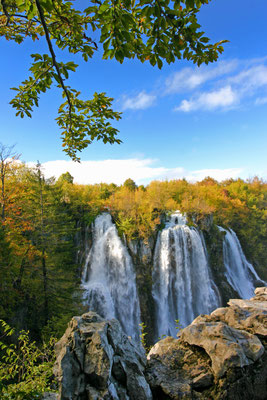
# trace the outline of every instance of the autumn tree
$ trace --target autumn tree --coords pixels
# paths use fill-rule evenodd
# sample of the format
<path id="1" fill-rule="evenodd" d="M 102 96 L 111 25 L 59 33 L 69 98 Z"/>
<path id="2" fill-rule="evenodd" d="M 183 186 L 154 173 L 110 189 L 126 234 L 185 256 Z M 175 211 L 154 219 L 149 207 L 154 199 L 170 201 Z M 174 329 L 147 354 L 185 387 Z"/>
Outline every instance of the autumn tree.
<path id="1" fill-rule="evenodd" d="M 1 218 L 3 223 L 5 219 L 5 214 L 8 196 L 6 190 L 6 182 L 7 174 L 9 173 L 11 164 L 15 161 L 19 159 L 20 155 L 14 151 L 14 146 L 6 146 L 1 143 L 0 144 L 0 173 L 1 195 Z"/>
<path id="2" fill-rule="evenodd" d="M 16 94 L 11 103 L 19 117 L 31 117 L 34 106 L 38 107 L 40 95 L 55 85 L 62 91 L 63 101 L 58 110 L 57 123 L 62 132 L 63 150 L 72 158 L 78 160 L 77 152 L 85 148 L 94 140 L 101 140 L 105 143 L 121 143 L 117 136 L 118 130 L 112 126 L 112 120 L 120 120 L 121 114 L 112 109 L 112 99 L 104 93 L 95 93 L 92 99 L 82 99 L 80 91 L 70 87 L 67 83 L 69 73 L 76 70 L 78 65 L 72 61 L 62 62 L 59 58 L 60 51 L 65 50 L 72 54 L 79 53 L 86 63 L 99 49 L 102 53 L 103 59 L 115 59 L 121 63 L 127 58 L 138 58 L 142 63 L 146 61 L 161 68 L 165 60 L 169 64 L 183 58 L 198 64 L 214 62 L 223 50 L 222 41 L 211 45 L 198 23 L 197 14 L 203 4 L 207 4 L 210 0 L 92 0 L 86 4 L 86 8 L 80 8 L 70 1 L 60 0 L 0 0 L 0 36 L 20 44 L 26 39 L 45 40 L 47 47 L 47 54 L 33 54 L 29 77 L 25 79 L 19 87 L 15 88 Z M 99 38 L 96 42 L 93 37 Z"/>

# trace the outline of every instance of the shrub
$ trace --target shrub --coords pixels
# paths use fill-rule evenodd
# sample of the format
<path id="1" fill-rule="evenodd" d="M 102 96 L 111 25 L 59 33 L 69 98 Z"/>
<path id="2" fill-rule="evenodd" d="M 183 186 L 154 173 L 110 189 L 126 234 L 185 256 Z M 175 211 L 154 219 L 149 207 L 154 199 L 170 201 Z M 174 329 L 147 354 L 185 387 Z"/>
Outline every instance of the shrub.
<path id="1" fill-rule="evenodd" d="M 54 361 L 54 352 L 53 350 L 55 339 L 51 338 L 49 342 L 42 345 L 42 347 L 38 347 L 35 342 L 31 342 L 29 336 L 29 332 L 24 331 L 20 331 L 16 339 L 16 343 L 6 344 L 0 340 L 0 395 L 1 399 L 13 400 L 31 400 L 40 399 L 45 391 L 53 391 L 52 386 L 54 385 L 52 368 Z M 15 337 L 15 331 L 4 321 L 0 319 L 0 327 L 4 334 L 1 338 Z"/>

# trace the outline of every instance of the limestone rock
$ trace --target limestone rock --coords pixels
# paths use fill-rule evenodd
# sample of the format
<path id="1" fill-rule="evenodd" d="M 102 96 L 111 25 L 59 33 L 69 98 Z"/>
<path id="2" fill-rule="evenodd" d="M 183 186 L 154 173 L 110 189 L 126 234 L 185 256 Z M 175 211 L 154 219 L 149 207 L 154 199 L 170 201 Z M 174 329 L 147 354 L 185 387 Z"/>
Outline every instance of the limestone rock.
<path id="1" fill-rule="evenodd" d="M 256 296 L 251 299 L 251 301 L 267 301 L 267 287 L 259 287 L 255 289 L 255 292 L 254 290 Z"/>
<path id="2" fill-rule="evenodd" d="M 167 338 L 157 343 L 151 350 L 148 356 L 148 364 L 146 370 L 146 376 L 151 388 L 154 399 L 182 399 L 245 400 L 267 400 L 267 316 L 267 288 L 259 288 L 255 290 L 256 296 L 249 300 L 229 300 L 229 307 L 219 308 L 209 315 L 202 315 L 196 318 L 190 325 L 179 332 L 178 339 Z"/>
<path id="3" fill-rule="evenodd" d="M 264 348 L 259 339 L 255 336 L 244 331 L 239 330 L 229 326 L 222 322 L 194 322 L 184 329 L 180 336 L 181 340 L 191 345 L 198 346 L 204 349 L 211 359 L 213 372 L 216 377 L 222 377 L 229 368 L 242 367 L 252 364 L 262 356 L 264 352 Z"/>
<path id="4" fill-rule="evenodd" d="M 205 353 L 198 350 L 194 351 L 188 346 L 183 344 L 178 340 L 171 337 L 167 337 L 156 344 L 151 350 L 148 355 L 148 365 L 146 371 L 146 377 L 152 389 L 153 399 L 191 399 L 193 395 L 193 389 L 202 390 L 212 385 L 213 377 L 211 370 L 209 357 Z"/>
<path id="5" fill-rule="evenodd" d="M 255 289 L 256 296 L 249 300 L 237 299 L 233 299 L 228 302 L 229 307 L 221 308 L 217 309 L 207 316 L 202 315 L 196 318 L 192 323 L 216 321 L 222 321 L 233 328 L 244 330 L 252 334 L 255 334 L 261 337 L 267 337 L 267 287 Z"/>
<path id="6" fill-rule="evenodd" d="M 60 390 L 59 397 L 60 400 L 81 400 L 86 399 L 93 400 L 108 399 L 123 400 L 128 398 L 135 400 L 143 400 L 152 399 L 151 391 L 143 373 L 145 367 L 146 361 L 143 351 L 135 346 L 127 336 L 123 333 L 118 320 L 112 320 L 106 321 L 93 312 L 89 312 L 79 317 L 74 317 L 71 321 L 64 335 L 56 346 L 57 359 L 54 368 L 54 372 L 59 381 Z"/>

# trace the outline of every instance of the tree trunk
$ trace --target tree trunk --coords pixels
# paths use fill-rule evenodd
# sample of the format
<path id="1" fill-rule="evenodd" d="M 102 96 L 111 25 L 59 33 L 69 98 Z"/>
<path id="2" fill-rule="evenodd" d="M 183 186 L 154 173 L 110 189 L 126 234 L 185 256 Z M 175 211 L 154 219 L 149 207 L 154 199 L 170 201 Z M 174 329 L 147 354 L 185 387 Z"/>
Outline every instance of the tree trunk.
<path id="1" fill-rule="evenodd" d="M 43 281 L 44 299 L 44 321 L 45 325 L 47 324 L 49 316 L 48 300 L 48 296 L 47 273 L 46 263 L 45 254 L 44 248 L 42 251 L 42 263 Z"/>

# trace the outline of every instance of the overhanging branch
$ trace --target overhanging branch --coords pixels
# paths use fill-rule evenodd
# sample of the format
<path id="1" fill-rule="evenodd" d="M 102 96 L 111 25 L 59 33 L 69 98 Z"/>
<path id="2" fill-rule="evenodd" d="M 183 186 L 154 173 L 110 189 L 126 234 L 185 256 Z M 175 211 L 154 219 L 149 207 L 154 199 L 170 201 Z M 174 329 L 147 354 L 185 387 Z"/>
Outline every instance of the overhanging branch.
<path id="1" fill-rule="evenodd" d="M 60 83 L 61 86 L 66 96 L 68 102 L 69 108 L 69 121 L 70 119 L 69 129 L 71 132 L 71 125 L 72 125 L 71 121 L 72 105 L 68 90 L 65 85 L 62 77 L 58 63 L 57 63 L 55 54 L 50 37 L 47 25 L 45 19 L 42 7 L 41 6 L 39 0 L 35 0 L 36 5 L 38 10 L 42 26 L 43 26 L 45 32 L 45 36 L 53 62 L 53 64 L 56 70 Z"/>

